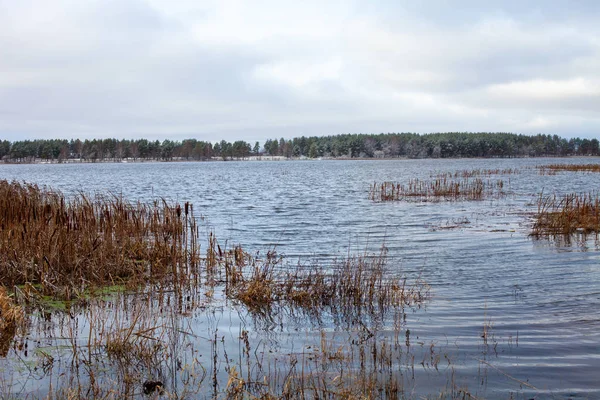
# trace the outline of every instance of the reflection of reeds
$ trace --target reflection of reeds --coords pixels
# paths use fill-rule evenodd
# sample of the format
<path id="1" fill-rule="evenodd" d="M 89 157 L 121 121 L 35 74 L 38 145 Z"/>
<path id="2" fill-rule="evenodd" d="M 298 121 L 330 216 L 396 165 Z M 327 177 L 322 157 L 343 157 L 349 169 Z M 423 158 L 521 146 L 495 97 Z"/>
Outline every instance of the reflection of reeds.
<path id="1" fill-rule="evenodd" d="M 415 357 L 409 344 L 405 346 L 402 340 L 406 315 L 398 308 L 389 329 L 383 332 L 378 331 L 379 324 L 370 312 L 353 313 L 354 327 L 339 335 L 318 327 L 314 335 L 298 338 L 299 353 L 271 353 L 272 340 L 264 342 L 256 331 L 249 332 L 240 326 L 240 336 L 226 334 L 214 314 L 223 305 L 208 306 L 201 294 L 193 291 L 182 296 L 171 291 L 149 291 L 133 296 L 123 293 L 116 294 L 109 300 L 91 299 L 82 312 L 85 322 L 79 317 L 64 316 L 61 330 L 69 339 L 69 353 L 64 349 L 49 349 L 39 353 L 38 365 L 43 365 L 47 374 L 54 370 L 57 378 L 50 390 L 48 398 L 84 398 L 92 393 L 94 398 L 135 398 L 151 384 L 160 385 L 160 389 L 149 394 L 154 398 L 161 393 L 167 398 L 307 398 L 398 398 L 404 389 L 405 374 L 414 373 Z M 375 292 L 380 280 L 379 273 L 372 274 L 366 270 L 383 267 L 379 258 L 361 261 L 372 266 L 358 267 L 355 258 L 340 264 L 338 282 L 352 277 L 366 281 L 362 286 L 346 282 L 337 284 L 339 294 L 330 297 L 332 303 L 341 295 L 351 308 L 381 297 Z M 432 345 L 423 355 L 422 368 L 436 370 L 441 358 Z M 192 313 L 195 320 L 203 314 L 201 328 L 187 326 L 186 313 Z M 413 305 L 425 299 L 405 289 L 404 298 L 410 297 Z M 297 306 L 291 298 L 289 302 L 277 300 L 278 304 L 286 303 L 288 308 L 307 307 L 306 303 Z M 308 275 L 304 275 L 302 290 L 309 290 Z M 198 352 L 210 342 L 211 354 Z M 286 313 L 278 313 L 273 318 L 285 318 Z M 308 321 L 303 321 L 309 330 L 314 326 Z M 356 287 L 364 287 L 362 294 L 355 292 Z M 281 259 L 271 252 L 274 263 Z M 51 318 L 62 318 L 59 313 Z"/>
<path id="2" fill-rule="evenodd" d="M 226 389 L 227 397 L 233 399 L 259 398 L 266 399 L 313 399 L 317 398 L 338 399 L 414 398 L 404 385 L 414 379 L 415 356 L 409 347 L 397 342 L 391 336 L 377 335 L 365 340 L 357 335 L 352 335 L 346 340 L 340 340 L 334 336 L 321 331 L 319 343 L 312 343 L 299 353 L 290 354 L 277 363 L 266 363 L 261 366 L 254 365 L 247 372 L 252 374 L 243 378 L 245 367 L 230 369 Z M 432 344 L 422 349 L 423 359 L 420 363 L 425 370 L 438 371 L 441 355 Z M 441 395 L 436 398 L 447 398 Z"/>
<path id="3" fill-rule="evenodd" d="M 495 181 L 485 180 L 478 178 L 473 180 L 469 179 L 454 180 L 444 177 L 429 181 L 424 181 L 417 179 L 411 179 L 407 185 L 389 181 L 381 183 L 374 183 L 370 188 L 370 199 L 377 202 L 392 201 L 433 201 L 446 200 L 450 201 L 471 200 L 482 200 L 488 197 L 499 197 L 503 195 L 504 182 L 500 180 Z"/>
<path id="4" fill-rule="evenodd" d="M 140 398 L 141 393 L 148 394 L 154 399 L 163 394 L 164 386 L 175 381 L 177 373 L 186 378 L 186 384 L 178 392 L 179 396 L 170 396 L 166 398 L 194 398 L 206 377 L 206 370 L 196 357 L 189 358 L 188 351 L 194 354 L 193 334 L 185 330 L 181 323 L 181 315 L 177 308 L 188 305 L 190 297 L 177 301 L 172 292 L 156 293 L 147 292 L 134 296 L 119 294 L 107 301 L 92 299 L 79 316 L 63 318 L 61 330 L 68 338 L 70 346 L 68 354 L 58 349 L 47 348 L 40 356 L 39 364 L 44 365 L 44 372 L 52 377 L 51 370 L 60 371 L 59 379 L 50 386 L 47 398 L 64 398 L 81 399 L 89 397 L 107 399 Z M 82 329 L 78 326 L 84 315 L 87 328 Z"/>
<path id="5" fill-rule="evenodd" d="M 538 170 L 540 175 L 556 175 L 559 171 L 580 172 L 593 172 L 597 173 L 600 172 L 600 164 L 549 164 L 547 165 L 535 166 Z"/>
<path id="6" fill-rule="evenodd" d="M 255 372 L 257 380 L 266 383 L 262 385 L 256 385 L 240 378 L 237 369 L 232 369 L 226 391 L 228 398 L 235 399 L 257 398 L 272 399 L 310 399 L 321 398 L 360 399 L 383 398 L 401 398 L 404 391 L 404 377 L 400 369 L 408 356 L 402 347 L 396 346 L 387 339 L 373 340 L 369 343 L 356 344 L 346 343 L 337 343 L 323 334 L 320 343 L 311 351 L 290 357 L 287 365 L 280 363 L 277 370 L 267 380 L 263 370 Z"/>
<path id="7" fill-rule="evenodd" d="M 143 391 L 156 398 L 161 394 L 166 398 L 222 398 L 237 399 L 258 398 L 269 399 L 292 398 L 348 398 L 400 398 L 415 371 L 415 350 L 421 353 L 416 362 L 428 370 L 437 370 L 442 356 L 432 343 L 422 353 L 419 346 L 403 345 L 403 322 L 395 324 L 391 330 L 380 332 L 363 316 L 362 328 L 336 333 L 320 328 L 311 336 L 297 335 L 298 350 L 292 353 L 271 351 L 273 342 L 261 340 L 262 334 L 246 331 L 241 325 L 239 336 L 225 333 L 214 314 L 218 308 L 193 307 L 197 294 L 182 297 L 166 292 L 144 294 L 150 297 L 120 294 L 109 301 L 92 300 L 85 312 L 87 324 L 79 331 L 77 318 L 66 317 L 64 328 L 71 344 L 70 353 L 65 354 L 64 349 L 46 350 L 40 362 L 50 363 L 48 371 L 54 370 L 57 377 L 49 391 L 47 398 L 138 398 Z M 201 330 L 185 327 L 179 309 L 193 310 L 196 319 L 205 310 Z M 205 349 L 210 342 L 210 353 Z"/>
<path id="8" fill-rule="evenodd" d="M 598 194 L 568 194 L 559 199 L 555 196 L 540 197 L 538 203 L 538 208 L 531 234 L 533 236 L 543 236 L 570 235 L 578 232 L 583 234 L 596 233 L 600 233 L 600 199 Z"/>
<path id="9" fill-rule="evenodd" d="M 174 282 L 180 279 L 184 282 L 193 276 L 199 260 L 196 243 L 196 228 L 190 205 L 186 203 L 183 211 L 180 205 L 171 206 L 163 201 L 156 201 L 151 204 L 129 203 L 116 196 L 109 197 L 97 196 L 93 200 L 82 194 L 68 202 L 63 195 L 28 184 L 0 181 L 0 219 L 2 223 L 0 231 L 0 283 L 10 286 L 28 283 L 39 285 L 43 294 L 67 298 L 75 296 L 89 286 L 114 284 L 132 280 L 147 281 L 169 280 Z"/>

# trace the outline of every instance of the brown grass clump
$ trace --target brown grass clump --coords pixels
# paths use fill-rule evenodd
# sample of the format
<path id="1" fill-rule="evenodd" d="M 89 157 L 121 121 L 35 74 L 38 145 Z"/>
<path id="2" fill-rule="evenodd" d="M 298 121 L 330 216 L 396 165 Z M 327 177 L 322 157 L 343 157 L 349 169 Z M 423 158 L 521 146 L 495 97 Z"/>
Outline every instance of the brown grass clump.
<path id="1" fill-rule="evenodd" d="M 17 332 L 19 327 L 24 322 L 24 314 L 22 308 L 14 304 L 14 303 L 4 287 L 0 286 L 0 357 L 5 357 L 7 354 L 11 343 Z"/>
<path id="2" fill-rule="evenodd" d="M 164 201 L 156 201 L 151 204 L 129 203 L 116 196 L 107 197 L 101 196 L 91 199 L 81 194 L 69 201 L 61 194 L 44 189 L 40 189 L 37 185 L 0 181 L 0 284 L 10 287 L 27 283 L 39 285 L 42 294 L 65 298 L 74 298 L 89 286 L 117 284 L 134 280 L 155 282 L 167 280 L 172 283 L 192 278 L 199 262 L 195 222 L 190 204 L 170 206 Z"/>
<path id="3" fill-rule="evenodd" d="M 281 298 L 281 285 L 277 279 L 276 267 L 283 259 L 274 251 L 269 251 L 266 256 L 265 260 L 261 261 L 256 258 L 251 259 L 249 263 L 244 262 L 226 263 L 226 273 L 227 277 L 225 290 L 228 297 L 235 299 L 243 303 L 251 310 L 268 309 L 273 303 Z"/>
<path id="4" fill-rule="evenodd" d="M 540 197 L 538 204 L 538 208 L 531 234 L 533 236 L 543 236 L 570 235 L 574 233 L 582 233 L 587 234 L 600 232 L 600 199 L 598 194 L 568 194 L 559 199 L 556 196 Z"/>
<path id="5" fill-rule="evenodd" d="M 503 190 L 504 184 L 503 180 L 491 181 L 489 180 L 485 181 L 479 178 L 472 180 L 468 179 L 458 180 L 454 180 L 443 177 L 430 181 L 424 181 L 417 179 L 410 180 L 407 185 L 393 182 L 374 183 L 370 188 L 370 199 L 377 202 L 392 201 L 412 201 L 421 202 L 445 200 L 450 201 L 473 200 L 482 200 L 487 197 L 499 197 L 505 194 Z"/>
<path id="6" fill-rule="evenodd" d="M 538 169 L 540 175 L 556 175 L 559 171 L 580 172 L 585 172 L 600 173 L 600 164 L 583 164 L 579 165 L 575 164 L 549 164 L 535 167 Z"/>
<path id="7" fill-rule="evenodd" d="M 510 168 L 505 169 L 483 169 L 461 170 L 457 171 L 453 173 L 451 172 L 444 173 L 432 175 L 432 177 L 439 178 L 469 178 L 482 176 L 503 175 L 508 175 L 519 174 L 521 170 Z"/>
<path id="8" fill-rule="evenodd" d="M 406 278 L 399 278 L 389 275 L 386 270 L 386 249 L 382 248 L 380 255 L 351 257 L 338 263 L 328 272 L 321 268 L 298 268 L 292 271 L 278 272 L 276 267 L 281 260 L 274 252 L 268 254 L 263 263 L 255 259 L 250 266 L 250 271 L 244 271 L 245 266 L 238 266 L 235 283 L 232 279 L 227 290 L 229 297 L 238 300 L 251 309 L 265 310 L 275 303 L 308 309 L 321 308 L 334 308 L 339 311 L 348 310 L 363 310 L 375 313 L 380 313 L 391 307 L 401 307 L 419 304 L 428 298 L 429 288 L 424 282 L 418 280 L 412 284 L 408 284 Z"/>

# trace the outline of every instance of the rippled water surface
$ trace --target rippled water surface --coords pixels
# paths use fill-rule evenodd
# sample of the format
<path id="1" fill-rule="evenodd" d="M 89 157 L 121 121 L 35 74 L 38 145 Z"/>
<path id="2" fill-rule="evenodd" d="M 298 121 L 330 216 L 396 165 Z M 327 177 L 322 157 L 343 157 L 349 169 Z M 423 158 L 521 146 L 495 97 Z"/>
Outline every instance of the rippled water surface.
<path id="1" fill-rule="evenodd" d="M 501 159 L 489 160 L 310 161 L 256 162 L 0 165 L 0 178 L 32 182 L 58 189 L 67 195 L 110 191 L 131 200 L 147 201 L 155 198 L 194 203 L 196 216 L 202 216 L 204 230 L 253 252 L 275 249 L 289 260 L 305 263 L 325 262 L 353 253 L 377 251 L 383 244 L 389 249 L 390 267 L 414 278 L 419 276 L 431 285 L 432 300 L 407 318 L 414 346 L 436 347 L 449 361 L 436 369 L 417 364 L 412 382 L 414 393 L 428 393 L 431 388 L 446 385 L 451 364 L 453 377 L 475 393 L 487 398 L 507 398 L 517 392 L 519 398 L 600 398 L 600 254 L 594 241 L 565 243 L 530 239 L 531 213 L 536 210 L 539 194 L 582 192 L 599 189 L 599 174 L 565 172 L 542 177 L 532 166 L 556 162 L 589 163 L 596 159 Z M 369 200 L 369 187 L 373 182 L 427 179 L 438 172 L 516 168 L 521 173 L 490 177 L 504 180 L 507 197 L 474 202 L 376 203 Z M 237 334 L 236 322 L 230 322 L 223 328 Z"/>

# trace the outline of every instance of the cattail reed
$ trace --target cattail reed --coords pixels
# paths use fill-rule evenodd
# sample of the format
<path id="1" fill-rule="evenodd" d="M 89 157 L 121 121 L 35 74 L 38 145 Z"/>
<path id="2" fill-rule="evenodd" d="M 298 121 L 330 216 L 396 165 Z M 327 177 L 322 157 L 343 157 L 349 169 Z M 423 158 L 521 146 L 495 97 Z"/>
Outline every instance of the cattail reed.
<path id="1" fill-rule="evenodd" d="M 150 204 L 130 203 L 117 196 L 98 196 L 93 199 L 81 194 L 68 201 L 61 194 L 30 184 L 0 181 L 0 283 L 8 287 L 28 283 L 39 285 L 43 294 L 59 296 L 67 291 L 72 297 L 89 286 L 144 282 L 186 281 L 197 273 L 198 257 L 197 228 L 192 214 L 182 215 L 180 205 L 171 206 L 164 201 L 155 201 Z"/>

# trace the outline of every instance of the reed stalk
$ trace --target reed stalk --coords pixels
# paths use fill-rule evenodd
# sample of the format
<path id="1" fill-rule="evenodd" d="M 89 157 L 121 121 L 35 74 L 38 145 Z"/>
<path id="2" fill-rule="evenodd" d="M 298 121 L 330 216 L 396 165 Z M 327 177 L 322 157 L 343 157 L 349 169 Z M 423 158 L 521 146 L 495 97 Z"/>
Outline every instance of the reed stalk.
<path id="1" fill-rule="evenodd" d="M 592 233 L 598 234 L 600 231 L 600 199 L 598 193 L 589 193 L 585 194 L 568 194 L 561 197 L 540 195 L 538 202 L 538 209 L 534 219 L 531 235 L 536 237 L 547 236 L 568 236 L 575 233 L 589 234 Z"/>

